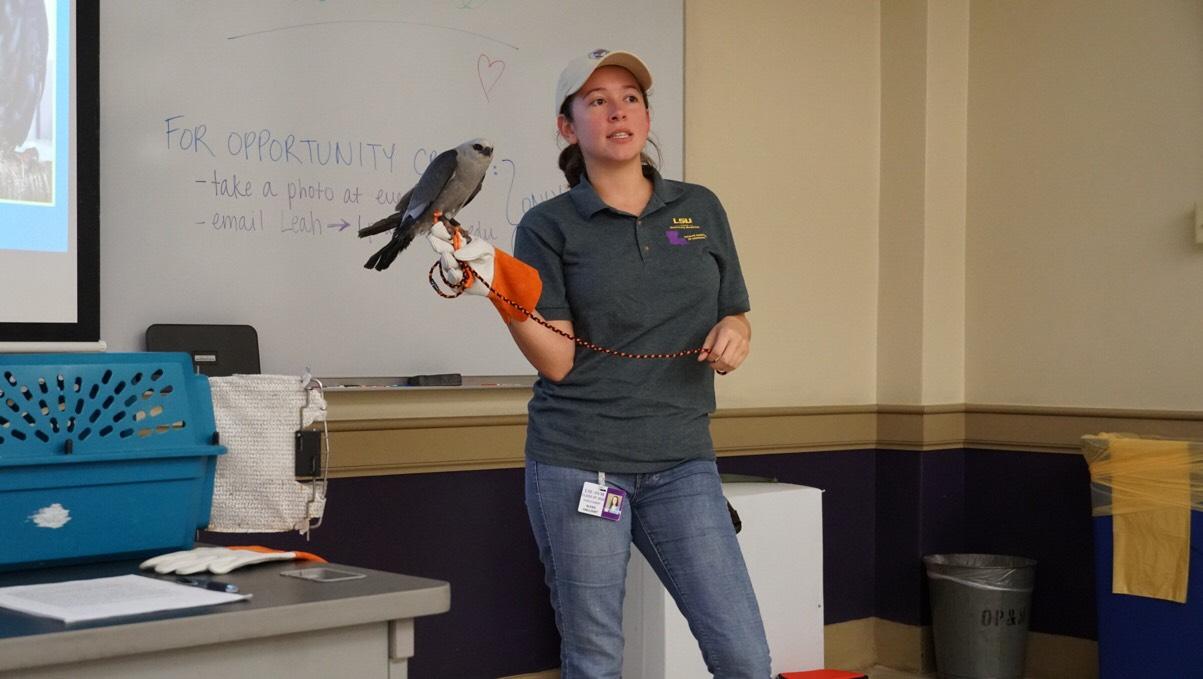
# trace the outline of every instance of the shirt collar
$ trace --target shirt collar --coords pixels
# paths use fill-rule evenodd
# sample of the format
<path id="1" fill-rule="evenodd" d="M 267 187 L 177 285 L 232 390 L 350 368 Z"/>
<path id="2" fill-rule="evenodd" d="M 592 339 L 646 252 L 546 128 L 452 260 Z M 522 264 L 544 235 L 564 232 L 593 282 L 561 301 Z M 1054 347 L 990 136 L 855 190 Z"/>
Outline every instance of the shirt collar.
<path id="1" fill-rule="evenodd" d="M 643 165 L 644 174 L 652 180 L 653 185 L 652 194 L 644 210 L 644 214 L 649 214 L 680 198 L 683 192 L 679 185 L 665 181 L 653 166 Z M 587 219 L 599 212 L 610 208 L 600 197 L 589 181 L 586 174 L 582 174 L 580 182 L 569 191 L 569 195 L 578 212 L 583 219 Z"/>

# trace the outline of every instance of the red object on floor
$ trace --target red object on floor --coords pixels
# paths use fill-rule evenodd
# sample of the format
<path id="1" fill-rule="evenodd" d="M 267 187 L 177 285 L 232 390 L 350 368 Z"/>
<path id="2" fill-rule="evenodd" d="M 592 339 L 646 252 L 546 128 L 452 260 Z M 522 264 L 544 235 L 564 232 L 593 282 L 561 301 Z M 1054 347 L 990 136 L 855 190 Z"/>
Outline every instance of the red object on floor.
<path id="1" fill-rule="evenodd" d="M 823 669 L 819 670 L 780 673 L 777 679 L 868 679 L 866 674 L 859 672 L 853 672 L 838 670 Z"/>

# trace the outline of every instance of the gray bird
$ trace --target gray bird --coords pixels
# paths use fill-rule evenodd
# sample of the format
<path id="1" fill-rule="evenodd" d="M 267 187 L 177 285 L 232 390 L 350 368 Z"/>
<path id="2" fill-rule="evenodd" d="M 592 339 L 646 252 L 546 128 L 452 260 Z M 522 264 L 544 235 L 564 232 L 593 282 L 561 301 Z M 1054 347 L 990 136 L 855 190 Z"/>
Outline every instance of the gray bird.
<path id="1" fill-rule="evenodd" d="M 454 226 L 459 226 L 453 217 L 474 198 L 480 190 L 493 153 L 493 145 L 487 140 L 478 138 L 465 142 L 454 149 L 439 154 L 424 171 L 416 185 L 400 199 L 393 214 L 369 226 L 359 229 L 358 234 L 361 238 L 393 229 L 393 234 L 389 242 L 369 258 L 363 267 L 380 271 L 386 269 L 418 234 L 428 232 L 435 220 L 435 212 L 441 213 L 443 219 Z"/>
<path id="2" fill-rule="evenodd" d="M 0 154 L 8 154 L 25 141 L 43 92 L 48 46 L 48 25 L 44 0 L 0 0 Z"/>

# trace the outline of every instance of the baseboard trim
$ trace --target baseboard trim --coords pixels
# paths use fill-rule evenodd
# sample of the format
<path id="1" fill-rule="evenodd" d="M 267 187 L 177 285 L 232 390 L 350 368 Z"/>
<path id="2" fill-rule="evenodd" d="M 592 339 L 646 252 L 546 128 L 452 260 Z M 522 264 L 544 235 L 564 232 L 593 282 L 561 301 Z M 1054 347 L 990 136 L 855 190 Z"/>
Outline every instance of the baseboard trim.
<path id="1" fill-rule="evenodd" d="M 877 651 L 874 627 L 876 618 L 864 618 L 824 626 L 824 650 L 825 658 L 824 665 L 829 668 L 848 670 L 864 670 L 877 663 Z"/>
<path id="2" fill-rule="evenodd" d="M 848 670 L 865 670 L 877 665 L 908 672 L 935 673 L 934 646 L 930 626 L 910 625 L 873 617 L 825 625 L 824 630 L 824 667 Z M 1025 678 L 1030 679 L 1098 679 L 1099 671 L 1096 641 L 1029 631 L 1026 654 Z M 559 668 L 531 673 L 505 676 L 498 679 L 560 679 Z"/>
<path id="3" fill-rule="evenodd" d="M 537 672 L 515 675 L 508 675 L 505 677 L 501 677 L 497 679 L 559 679 L 561 674 L 559 669 L 551 669 Z"/>
<path id="4" fill-rule="evenodd" d="M 1027 646 L 1025 671 L 1029 679 L 1063 679 L 1067 677 L 1086 679 L 1099 679 L 1098 643 L 1093 640 L 1033 632 L 1029 632 Z"/>
<path id="5" fill-rule="evenodd" d="M 911 625 L 873 617 L 825 625 L 825 663 L 827 667 L 851 670 L 862 670 L 878 665 L 909 672 L 930 673 L 935 671 L 935 650 L 930 626 Z M 1097 679 L 1099 674 L 1097 641 L 1029 631 L 1026 652 L 1025 675 L 1028 679 Z"/>
<path id="6" fill-rule="evenodd" d="M 877 652 L 877 664 L 904 671 L 925 673 L 935 671 L 935 650 L 930 626 L 919 626 L 900 623 L 879 618 L 874 618 L 874 630 Z"/>

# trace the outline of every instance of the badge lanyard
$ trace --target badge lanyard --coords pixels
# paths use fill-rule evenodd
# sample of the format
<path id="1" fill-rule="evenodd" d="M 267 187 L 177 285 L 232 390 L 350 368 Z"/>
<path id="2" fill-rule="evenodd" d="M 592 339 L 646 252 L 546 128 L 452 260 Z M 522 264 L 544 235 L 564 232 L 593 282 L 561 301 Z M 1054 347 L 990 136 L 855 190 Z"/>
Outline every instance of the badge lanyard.
<path id="1" fill-rule="evenodd" d="M 598 471 L 597 483 L 589 482 L 584 483 L 578 506 L 578 512 L 612 521 L 617 521 L 621 519 L 626 492 L 617 487 L 607 487 L 605 481 L 605 472 Z"/>

